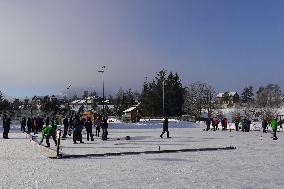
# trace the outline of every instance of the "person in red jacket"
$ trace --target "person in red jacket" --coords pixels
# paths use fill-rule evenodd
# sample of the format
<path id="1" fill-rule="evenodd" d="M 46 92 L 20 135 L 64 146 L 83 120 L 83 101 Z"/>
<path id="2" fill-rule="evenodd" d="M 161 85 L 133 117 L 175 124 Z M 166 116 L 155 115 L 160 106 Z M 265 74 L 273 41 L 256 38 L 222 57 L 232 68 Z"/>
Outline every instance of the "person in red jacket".
<path id="1" fill-rule="evenodd" d="M 227 120 L 226 118 L 223 118 L 221 122 L 222 126 L 222 130 L 227 130 L 227 123 L 228 125 Z"/>

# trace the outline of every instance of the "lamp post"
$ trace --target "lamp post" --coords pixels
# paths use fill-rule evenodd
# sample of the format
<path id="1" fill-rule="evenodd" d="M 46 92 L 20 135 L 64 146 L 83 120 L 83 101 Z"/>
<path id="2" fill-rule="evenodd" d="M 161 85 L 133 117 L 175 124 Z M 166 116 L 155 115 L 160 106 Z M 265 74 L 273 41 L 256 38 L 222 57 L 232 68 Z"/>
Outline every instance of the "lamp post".
<path id="1" fill-rule="evenodd" d="M 97 71 L 102 74 L 103 86 L 103 115 L 105 118 L 105 101 L 104 86 L 104 79 L 103 74 L 105 71 L 106 66 L 102 66 L 101 70 Z"/>
<path id="2" fill-rule="evenodd" d="M 165 82 L 164 79 L 162 83 L 163 91 L 163 97 L 162 95 L 163 99 L 163 116 L 165 116 Z"/>
<path id="3" fill-rule="evenodd" d="M 69 99 L 67 98 L 68 92 L 72 85 L 70 84 L 66 89 L 65 97 L 67 101 L 67 107 L 68 105 L 67 109 L 70 111 L 71 108 L 70 107 Z"/>

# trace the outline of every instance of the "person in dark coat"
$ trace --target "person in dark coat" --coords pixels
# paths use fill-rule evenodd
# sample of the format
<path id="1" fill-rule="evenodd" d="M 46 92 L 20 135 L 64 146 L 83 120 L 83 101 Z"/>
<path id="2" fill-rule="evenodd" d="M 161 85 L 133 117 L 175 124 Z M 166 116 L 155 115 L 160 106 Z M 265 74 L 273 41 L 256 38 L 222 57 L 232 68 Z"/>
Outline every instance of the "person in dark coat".
<path id="1" fill-rule="evenodd" d="M 249 132 L 251 127 L 251 122 L 252 124 L 251 120 L 247 119 L 247 131 L 245 132 Z"/>
<path id="2" fill-rule="evenodd" d="M 87 135 L 87 139 L 89 142 L 89 136 L 91 139 L 91 141 L 94 141 L 92 130 L 93 123 L 92 122 L 90 117 L 89 116 L 84 124 L 86 129 Z"/>
<path id="3" fill-rule="evenodd" d="M 79 118 L 78 116 L 76 119 L 75 128 L 73 131 L 73 143 L 76 144 L 77 144 L 77 141 L 80 141 L 80 143 L 85 143 L 82 140 L 82 132 L 84 125 L 84 120 Z"/>
<path id="4" fill-rule="evenodd" d="M 243 126 L 242 131 L 247 132 L 251 131 L 250 130 L 250 126 L 251 122 L 249 119 L 245 118 L 243 121 Z"/>
<path id="5" fill-rule="evenodd" d="M 171 138 L 169 135 L 168 125 L 169 121 L 168 123 L 168 117 L 165 117 L 163 124 L 163 131 L 160 136 L 162 139 L 163 137 L 163 135 L 166 131 L 167 133 L 167 138 Z"/>
<path id="6" fill-rule="evenodd" d="M 239 131 L 239 120 L 235 120 L 235 131 Z"/>
<path id="7" fill-rule="evenodd" d="M 42 119 L 38 116 L 39 117 L 35 118 L 34 122 L 35 120 L 35 124 L 34 135 L 37 134 L 38 134 L 38 133 L 41 129 L 41 120 L 39 119 Z"/>
<path id="8" fill-rule="evenodd" d="M 38 124 L 39 124 L 38 131 L 41 132 L 43 128 L 44 124 L 44 119 L 41 117 L 39 117 Z"/>
<path id="9" fill-rule="evenodd" d="M 74 127 L 74 120 L 72 115 L 69 119 L 69 124 L 68 135 L 71 136 L 72 135 L 72 131 Z"/>
<path id="10" fill-rule="evenodd" d="M 32 128 L 32 119 L 29 117 L 28 116 L 27 125 L 28 133 L 30 133 Z"/>
<path id="11" fill-rule="evenodd" d="M 69 120 L 67 115 L 63 121 L 64 129 L 62 138 L 65 139 L 67 137 L 67 133 L 69 128 Z"/>
<path id="12" fill-rule="evenodd" d="M 267 133 L 268 123 L 266 120 L 267 119 L 263 119 L 262 123 L 263 133 Z"/>
<path id="13" fill-rule="evenodd" d="M 8 136 L 8 135 L 10 128 L 11 124 L 11 120 L 9 116 L 5 114 L 3 118 L 3 130 L 4 128 L 3 135 L 4 140 L 5 139 L 9 139 Z"/>
<path id="14" fill-rule="evenodd" d="M 107 140 L 108 138 L 107 139 L 108 131 L 107 132 L 108 127 L 107 118 L 103 118 L 102 123 L 101 121 L 102 135 L 102 140 Z"/>
<path id="15" fill-rule="evenodd" d="M 45 121 L 45 125 L 48 126 L 50 125 L 50 118 L 48 116 Z"/>
<path id="16" fill-rule="evenodd" d="M 26 127 L 27 123 L 26 117 L 23 117 L 21 121 L 21 131 L 24 132 L 26 131 Z"/>
<path id="17" fill-rule="evenodd" d="M 35 135 L 37 128 L 37 126 L 36 118 L 35 116 L 32 120 L 32 133 L 33 131 Z"/>
<path id="18" fill-rule="evenodd" d="M 209 131 L 210 130 L 211 120 L 209 116 L 206 120 L 206 124 L 207 128 L 206 126 L 206 131 Z"/>
<path id="19" fill-rule="evenodd" d="M 99 134 L 100 132 L 102 119 L 100 118 L 98 118 L 94 124 L 96 127 L 96 136 L 99 137 Z"/>

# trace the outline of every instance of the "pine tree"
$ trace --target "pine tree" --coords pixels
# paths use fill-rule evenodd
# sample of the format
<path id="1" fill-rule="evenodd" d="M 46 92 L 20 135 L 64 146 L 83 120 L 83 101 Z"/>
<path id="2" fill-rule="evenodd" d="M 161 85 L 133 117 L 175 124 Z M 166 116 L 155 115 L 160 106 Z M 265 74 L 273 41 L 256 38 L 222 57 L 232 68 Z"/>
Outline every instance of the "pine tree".
<path id="1" fill-rule="evenodd" d="M 164 103 L 165 101 L 164 111 L 165 115 L 172 116 L 178 116 L 182 115 L 182 107 L 184 99 L 184 90 L 181 83 L 180 79 L 177 73 L 175 74 L 171 73 L 167 76 L 167 70 L 161 70 L 155 77 L 155 79 L 150 83 L 148 83 L 147 78 L 144 83 L 141 95 L 141 99 L 143 108 L 143 116 L 163 116 L 163 85 L 164 87 Z"/>
<path id="2" fill-rule="evenodd" d="M 241 97 L 242 103 L 248 103 L 253 102 L 254 93 L 253 91 L 253 87 L 251 86 L 244 88 L 243 93 L 242 91 Z"/>

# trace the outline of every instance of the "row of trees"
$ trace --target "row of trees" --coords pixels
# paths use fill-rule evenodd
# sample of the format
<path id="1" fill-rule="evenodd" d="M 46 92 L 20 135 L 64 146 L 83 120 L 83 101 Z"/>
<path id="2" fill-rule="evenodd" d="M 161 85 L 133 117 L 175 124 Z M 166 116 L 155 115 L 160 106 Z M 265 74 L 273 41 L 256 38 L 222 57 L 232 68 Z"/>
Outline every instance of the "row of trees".
<path id="1" fill-rule="evenodd" d="M 13 103 L 9 101 L 3 97 L 3 94 L 0 90 L 0 111 L 7 110 L 19 111 L 21 109 L 33 111 L 38 109 L 37 104 L 35 101 L 31 101 L 31 100 L 27 98 L 21 101 L 18 99 L 14 99 Z M 56 99 L 51 99 L 47 96 L 45 96 L 42 101 L 41 104 L 40 110 L 44 111 L 45 112 L 58 111 L 60 108 L 60 104 L 58 100 Z"/>
<path id="2" fill-rule="evenodd" d="M 197 118 L 202 116 L 202 112 L 206 111 L 210 117 L 213 114 L 218 114 L 219 104 L 215 103 L 216 92 L 213 86 L 203 82 L 194 82 L 187 86 L 183 86 L 180 78 L 177 73 L 167 72 L 167 70 L 163 69 L 150 81 L 146 78 L 141 93 L 136 91 L 134 92 L 130 89 L 126 90 L 120 89 L 114 97 L 110 96 L 108 98 L 110 102 L 114 105 L 114 109 L 112 111 L 108 110 L 108 115 L 121 115 L 123 111 L 135 105 L 140 107 L 140 114 L 143 116 L 151 117 L 168 115 L 166 116 L 180 116 L 184 114 L 190 115 Z M 255 92 L 253 86 L 245 87 L 240 97 L 240 100 L 237 106 L 249 108 L 276 108 L 280 106 L 282 102 L 282 92 L 278 84 L 269 84 L 268 85 L 259 87 L 259 89 Z M 15 99 L 12 103 L 5 99 L 4 99 L 2 94 L 0 91 L 0 110 L 19 110 L 19 107 L 31 110 L 37 109 L 36 104 L 28 99 L 21 101 L 19 99 Z M 45 112 L 58 111 L 62 103 L 56 99 L 52 99 L 47 96 L 42 100 L 40 109 Z M 84 91 L 83 99 L 89 96 L 97 96 L 95 91 L 90 92 Z M 77 97 L 73 97 L 73 99 L 65 99 L 64 104 L 69 103 Z M 96 108 L 99 103 L 98 100 L 94 102 L 93 108 Z M 98 98 L 101 102 L 102 102 L 102 98 Z"/>
<path id="3" fill-rule="evenodd" d="M 252 86 L 251 86 L 244 88 L 244 90 L 241 95 L 241 101 L 243 105 L 248 106 L 252 106 L 266 108 L 266 107 L 277 108 L 281 106 L 283 95 L 280 86 L 276 84 L 269 84 L 265 86 L 260 86 L 258 90 L 254 94 L 254 90 Z"/>
<path id="4" fill-rule="evenodd" d="M 180 78 L 178 74 L 173 74 L 171 71 L 168 75 L 166 70 L 161 70 L 157 75 L 151 82 L 145 81 L 144 84 L 141 95 L 141 101 L 143 109 L 143 116 L 161 116 L 166 115 L 177 116 L 181 116 L 183 112 L 182 108 L 184 101 L 184 89 L 181 82 Z"/>

